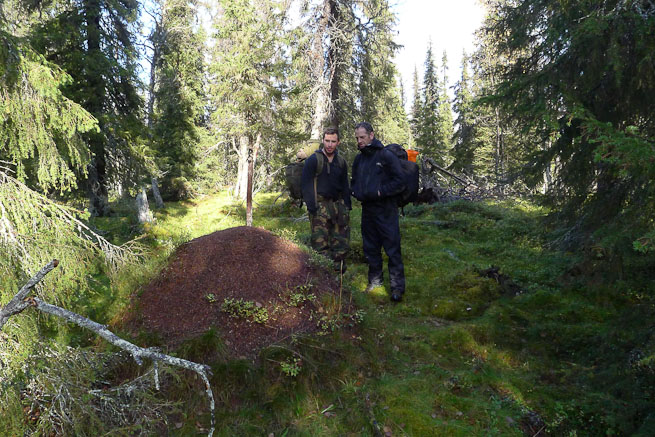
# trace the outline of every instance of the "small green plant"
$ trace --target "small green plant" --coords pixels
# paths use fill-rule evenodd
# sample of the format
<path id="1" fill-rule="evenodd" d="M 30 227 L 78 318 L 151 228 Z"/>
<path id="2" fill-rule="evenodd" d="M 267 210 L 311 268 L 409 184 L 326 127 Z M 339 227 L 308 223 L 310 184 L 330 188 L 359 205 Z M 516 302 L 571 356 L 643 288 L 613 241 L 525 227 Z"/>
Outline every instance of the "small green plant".
<path id="1" fill-rule="evenodd" d="M 317 333 L 320 335 L 325 335 L 331 332 L 334 332 L 340 329 L 344 324 L 347 315 L 339 313 L 335 314 L 318 314 L 313 312 L 309 320 L 316 319 L 317 327 L 321 330 Z"/>
<path id="2" fill-rule="evenodd" d="M 294 307 L 298 307 L 302 305 L 307 301 L 312 302 L 316 301 L 316 295 L 308 292 L 313 288 L 313 283 L 307 281 L 307 283 L 299 285 L 290 290 L 286 290 L 280 297 L 282 300 L 286 301 L 289 306 Z"/>
<path id="3" fill-rule="evenodd" d="M 291 377 L 295 377 L 299 374 L 302 367 L 302 361 L 298 358 L 289 359 L 280 363 L 281 371 L 287 376 Z"/>
<path id="4" fill-rule="evenodd" d="M 320 333 L 324 335 L 330 332 L 334 332 L 340 328 L 342 318 L 338 315 L 334 316 L 324 315 L 317 319 L 317 325 L 321 331 Z"/>
<path id="5" fill-rule="evenodd" d="M 302 293 L 292 293 L 290 296 L 289 300 L 289 304 L 290 306 L 294 306 L 296 307 L 301 305 L 306 301 L 311 301 L 309 302 L 316 300 L 316 296 L 314 294 L 310 294 L 306 295 Z"/>
<path id="6" fill-rule="evenodd" d="M 221 306 L 221 311 L 222 311 L 228 314 L 232 317 L 245 319 L 249 321 L 261 324 L 266 324 L 269 320 L 269 315 L 268 310 L 258 303 L 241 299 L 226 298 Z"/>
<path id="7" fill-rule="evenodd" d="M 276 228 L 271 232 L 275 235 L 281 238 L 295 243 L 299 243 L 300 242 L 297 231 L 287 228 Z"/>
<path id="8" fill-rule="evenodd" d="M 366 311 L 360 309 L 348 315 L 351 321 L 351 325 L 356 325 L 361 323 L 366 315 Z"/>
<path id="9" fill-rule="evenodd" d="M 208 293 L 210 294 L 205 295 L 205 297 L 208 301 L 210 303 L 214 303 L 217 301 L 217 297 L 212 293 Z"/>
<path id="10" fill-rule="evenodd" d="M 309 255 L 309 264 L 317 267 L 327 269 L 331 269 L 333 261 L 327 257 L 317 252 L 313 249 L 308 247 L 305 250 L 304 246 L 303 248 Z"/>

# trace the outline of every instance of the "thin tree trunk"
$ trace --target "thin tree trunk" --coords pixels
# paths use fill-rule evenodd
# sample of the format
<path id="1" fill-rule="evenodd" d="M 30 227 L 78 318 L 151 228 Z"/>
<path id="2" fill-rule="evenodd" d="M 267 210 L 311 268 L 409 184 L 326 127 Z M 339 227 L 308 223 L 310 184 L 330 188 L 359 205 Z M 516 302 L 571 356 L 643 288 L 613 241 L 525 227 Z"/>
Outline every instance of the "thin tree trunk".
<path id="1" fill-rule="evenodd" d="M 504 192 L 502 180 L 504 176 L 503 165 L 503 130 L 501 124 L 500 116 L 500 112 L 498 108 L 495 108 L 496 136 L 495 159 L 495 168 L 496 188 L 501 195 Z"/>
<path id="2" fill-rule="evenodd" d="M 314 112 L 312 120 L 311 138 L 316 139 L 321 138 L 322 133 L 325 121 L 328 117 L 329 97 L 328 93 L 329 83 L 327 78 L 331 77 L 331 72 L 326 72 L 326 66 L 324 52 L 323 42 L 327 29 L 328 23 L 330 19 L 330 2 L 326 0 L 321 10 L 321 16 L 317 27 L 311 54 L 311 61 L 312 74 L 316 83 L 314 100 Z"/>
<path id="3" fill-rule="evenodd" d="M 164 208 L 164 203 L 159 190 L 158 185 L 158 180 L 156 177 L 152 177 L 151 180 L 151 184 L 154 200 L 155 198 L 155 204 L 157 208 Z"/>
<path id="4" fill-rule="evenodd" d="M 252 196 L 253 174 L 254 168 L 253 164 L 254 160 L 253 151 L 251 147 L 248 151 L 248 166 L 247 183 L 246 220 L 246 226 L 251 227 L 252 225 Z"/>
<path id="5" fill-rule="evenodd" d="M 549 190 L 552 185 L 552 164 L 550 161 L 546 166 L 544 170 L 544 183 L 542 187 L 542 194 L 546 194 Z M 546 149 L 550 149 L 552 147 L 552 143 L 549 139 Z"/>
<path id="6" fill-rule="evenodd" d="M 238 156 L 238 163 L 237 180 L 235 186 L 234 195 L 235 199 L 246 200 L 248 167 L 248 151 L 251 149 L 250 144 L 250 138 L 246 135 L 242 135 L 239 139 L 239 143 L 237 152 Z"/>
<path id="7" fill-rule="evenodd" d="M 90 164 L 88 182 L 89 210 L 92 216 L 105 216 L 109 214 L 106 166 L 105 140 L 101 134 L 95 132 L 89 136 L 90 148 L 94 158 Z M 86 0 L 83 5 L 86 14 L 87 58 L 88 62 L 97 57 L 102 57 L 101 48 L 101 6 L 99 0 Z M 89 65 L 85 77 L 90 95 L 85 106 L 90 113 L 100 120 L 103 111 L 105 96 L 105 90 L 102 76 L 93 65 Z M 101 121 L 100 133 L 104 129 Z"/>
<path id="8" fill-rule="evenodd" d="M 153 112 L 155 96 L 156 78 L 156 70 L 160 55 L 159 54 L 159 46 L 158 41 L 154 41 L 153 56 L 151 63 L 150 76 L 148 86 L 147 118 L 147 125 L 149 128 L 152 127 L 153 117 Z M 159 27 L 159 23 L 156 24 L 157 28 Z"/>
<path id="9" fill-rule="evenodd" d="M 328 22 L 329 26 L 330 45 L 328 49 L 328 67 L 330 70 L 328 76 L 330 93 L 329 106 L 330 125 L 338 129 L 340 121 L 339 111 L 340 85 L 342 65 L 341 62 L 341 48 L 339 45 L 339 24 L 341 18 L 339 12 L 338 5 L 336 0 L 328 0 L 329 16 Z"/>

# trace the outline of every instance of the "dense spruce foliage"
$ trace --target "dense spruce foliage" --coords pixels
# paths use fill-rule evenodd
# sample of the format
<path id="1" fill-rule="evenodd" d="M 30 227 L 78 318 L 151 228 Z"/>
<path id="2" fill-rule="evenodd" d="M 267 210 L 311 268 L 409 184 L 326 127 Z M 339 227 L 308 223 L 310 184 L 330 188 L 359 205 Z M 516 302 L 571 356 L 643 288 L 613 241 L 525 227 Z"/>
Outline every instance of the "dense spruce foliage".
<path id="1" fill-rule="evenodd" d="M 587 232 L 603 228 L 596 241 L 611 246 L 625 244 L 617 240 L 632 239 L 641 251 L 652 248 L 653 226 L 653 185 L 655 150 L 653 146 L 655 131 L 652 96 L 655 89 L 655 66 L 653 62 L 655 7 L 651 2 L 631 1 L 590 2 L 577 1 L 562 3 L 529 0 L 519 1 L 488 1 L 489 15 L 484 30 L 486 43 L 500 62 L 491 67 L 496 79 L 492 101 L 506 113 L 530 142 L 523 144 L 525 179 L 530 186 L 540 185 L 545 171 L 554 171 L 553 180 L 548 189 L 549 198 L 568 218 L 574 234 L 566 243 L 579 244 Z"/>

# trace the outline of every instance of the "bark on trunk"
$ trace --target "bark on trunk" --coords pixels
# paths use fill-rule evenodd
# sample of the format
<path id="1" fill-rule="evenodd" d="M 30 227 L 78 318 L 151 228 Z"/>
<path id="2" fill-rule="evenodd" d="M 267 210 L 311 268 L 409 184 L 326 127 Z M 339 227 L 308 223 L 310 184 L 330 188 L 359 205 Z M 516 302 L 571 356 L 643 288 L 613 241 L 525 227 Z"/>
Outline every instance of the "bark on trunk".
<path id="1" fill-rule="evenodd" d="M 89 212 L 92 217 L 105 216 L 109 215 L 109 208 L 108 195 L 105 183 L 105 176 L 106 168 L 104 162 L 104 150 L 100 150 L 96 149 L 97 152 L 92 162 L 88 166 L 87 192 L 89 197 Z"/>
<path id="2" fill-rule="evenodd" d="M 312 121 L 311 138 L 318 139 L 322 137 L 322 132 L 328 117 L 329 99 L 329 79 L 332 76 L 331 71 L 326 71 L 326 66 L 323 42 L 328 28 L 328 24 L 331 16 L 330 1 L 326 0 L 323 5 L 313 44 L 311 55 L 311 61 L 312 75 L 316 83 L 314 91 L 314 111 Z"/>
<path id="3" fill-rule="evenodd" d="M 246 200 L 248 165 L 248 152 L 250 148 L 250 140 L 248 136 L 244 135 L 239 138 L 239 144 L 237 152 L 238 156 L 238 168 L 237 179 L 234 191 L 234 198 L 241 200 Z"/>
<path id="4" fill-rule="evenodd" d="M 238 157 L 239 158 L 237 179 L 234 191 L 234 197 L 241 200 L 247 200 L 248 186 L 249 151 L 252 150 L 253 166 L 253 175 L 256 167 L 258 151 L 261 144 L 261 134 L 257 134 L 257 137 L 253 143 L 251 136 L 244 135 L 239 138 L 239 147 L 237 151 Z"/>
<path id="5" fill-rule="evenodd" d="M 164 203 L 159 190 L 158 185 L 158 179 L 154 177 L 152 178 L 151 179 L 151 184 L 154 200 L 155 198 L 155 204 L 157 208 L 164 208 Z"/>
<path id="6" fill-rule="evenodd" d="M 340 89 L 341 71 L 343 67 L 341 63 L 342 51 L 340 45 L 340 33 L 339 24 L 341 18 L 339 12 L 338 5 L 336 0 L 328 0 L 329 16 L 329 25 L 330 45 L 328 49 L 328 69 L 329 67 L 328 77 L 330 94 L 329 99 L 329 116 L 331 126 L 338 128 L 340 123 L 339 108 Z"/>
<path id="7" fill-rule="evenodd" d="M 246 226 L 251 227 L 252 225 L 252 196 L 253 176 L 254 168 L 253 163 L 254 161 L 253 150 L 249 148 L 248 155 L 248 163 L 247 186 L 247 198 L 246 205 L 247 203 L 246 212 Z"/>
<path id="8" fill-rule="evenodd" d="M 106 165 L 105 140 L 101 133 L 93 133 L 89 138 L 90 148 L 93 155 L 93 159 L 90 165 L 88 183 L 89 209 L 91 216 L 105 216 L 109 214 Z M 84 5 L 86 17 L 87 39 L 87 57 L 89 61 L 95 58 L 101 58 L 103 55 L 101 51 L 101 6 L 99 0 L 85 0 Z M 102 74 L 93 65 L 89 65 L 85 79 L 90 94 L 84 108 L 101 121 L 106 93 Z M 102 132 L 104 126 L 100 125 L 100 131 Z"/>
<path id="9" fill-rule="evenodd" d="M 136 201 L 138 222 L 141 224 L 147 223 L 151 223 L 154 219 L 150 210 L 145 188 L 142 187 L 136 197 Z"/>
<path id="10" fill-rule="evenodd" d="M 153 52 L 153 57 L 151 63 L 151 67 L 148 88 L 147 116 L 147 123 L 148 127 L 152 127 L 153 117 L 154 102 L 155 98 L 156 76 L 156 71 L 157 65 L 159 61 L 160 56 L 159 51 L 159 43 L 155 41 Z M 157 31 L 159 28 L 159 22 L 156 25 Z"/>

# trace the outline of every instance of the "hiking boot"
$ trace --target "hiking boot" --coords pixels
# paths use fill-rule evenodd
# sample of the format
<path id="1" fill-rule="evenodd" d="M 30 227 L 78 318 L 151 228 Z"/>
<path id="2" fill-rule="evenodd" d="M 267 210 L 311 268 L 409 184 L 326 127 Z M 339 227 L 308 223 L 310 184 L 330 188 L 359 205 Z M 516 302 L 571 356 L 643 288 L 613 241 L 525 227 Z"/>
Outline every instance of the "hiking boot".
<path id="1" fill-rule="evenodd" d="M 367 293 L 371 292 L 374 288 L 380 287 L 383 285 L 382 282 L 371 282 L 373 283 L 369 283 L 364 291 L 364 293 Z"/>
<path id="2" fill-rule="evenodd" d="M 401 302 L 403 297 L 403 293 L 401 292 L 396 291 L 392 291 L 391 296 L 391 301 L 394 302 Z"/>

